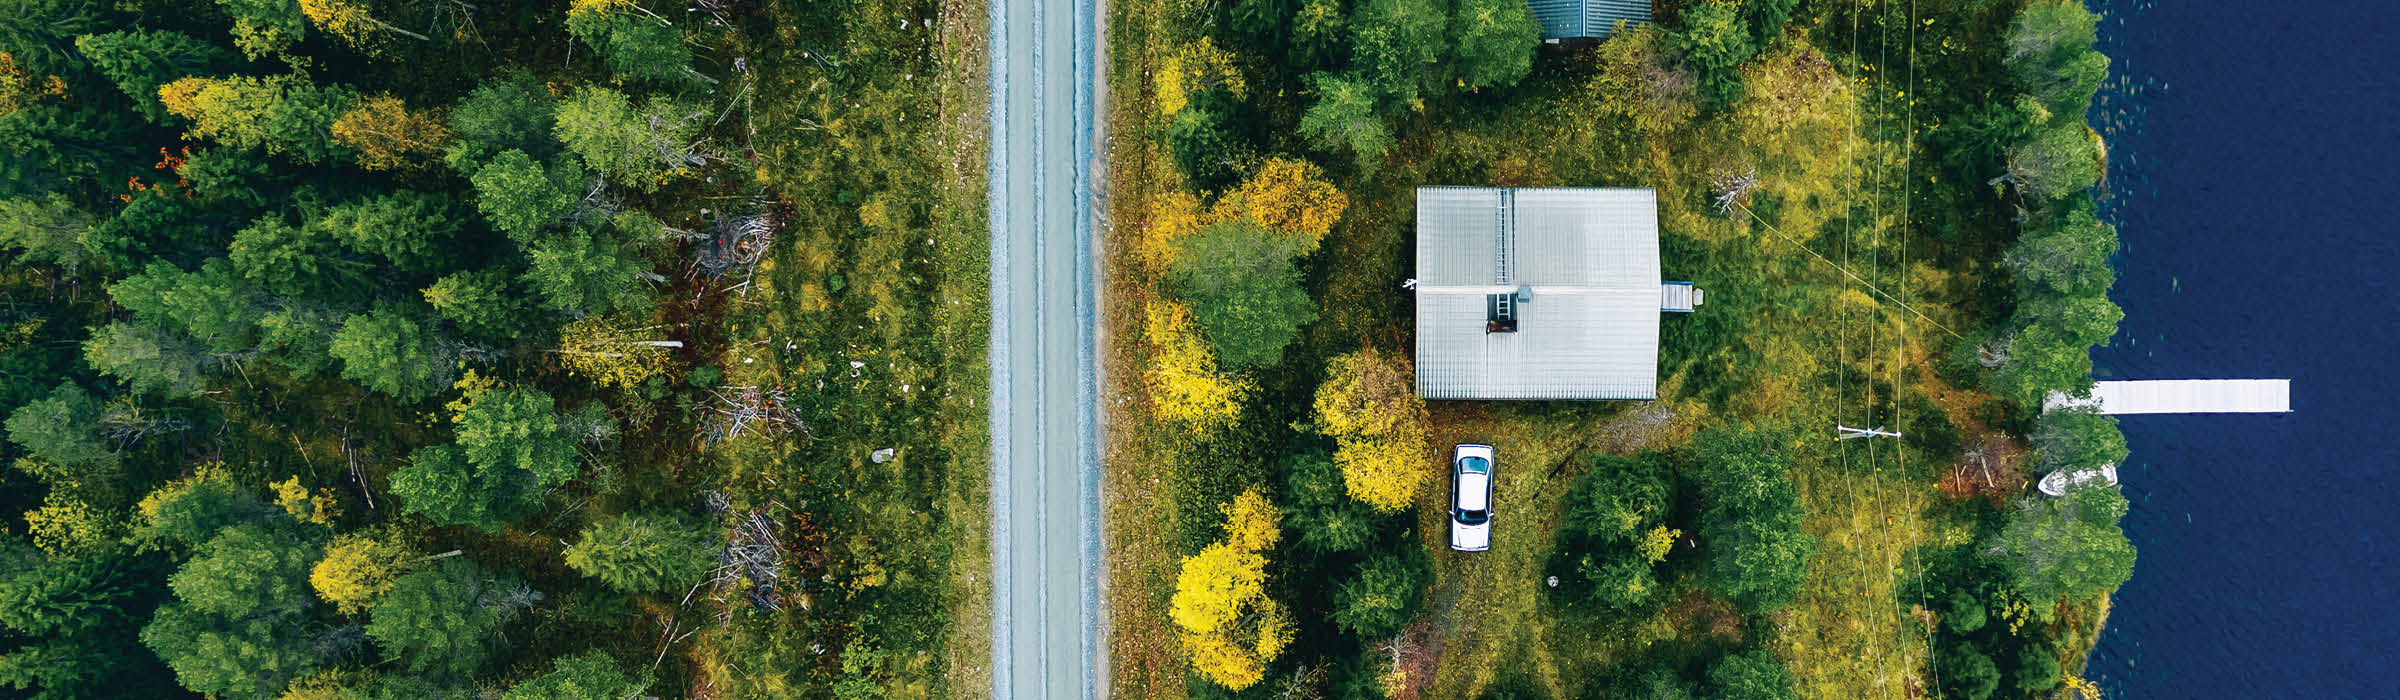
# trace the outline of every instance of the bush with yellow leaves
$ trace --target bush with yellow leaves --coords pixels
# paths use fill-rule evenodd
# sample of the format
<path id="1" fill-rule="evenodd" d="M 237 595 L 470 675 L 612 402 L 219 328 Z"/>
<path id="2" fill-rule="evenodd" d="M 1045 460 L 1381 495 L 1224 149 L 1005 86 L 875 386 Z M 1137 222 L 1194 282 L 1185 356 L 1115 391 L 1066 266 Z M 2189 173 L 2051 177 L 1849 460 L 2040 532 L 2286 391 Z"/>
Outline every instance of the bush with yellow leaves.
<path id="1" fill-rule="evenodd" d="M 1299 253 L 1304 254 L 1315 249 L 1322 237 L 1328 233 L 1347 207 L 1347 196 L 1326 180 L 1320 168 L 1309 162 L 1275 157 L 1267 161 L 1236 193 L 1243 205 L 1244 213 L 1266 227 L 1284 235 L 1304 238 L 1307 242 L 1300 247 Z"/>
<path id="2" fill-rule="evenodd" d="M 1154 101 L 1161 117 L 1171 117 L 1188 105 L 1191 94 L 1221 87 L 1239 97 L 1245 89 L 1245 83 L 1232 61 L 1232 54 L 1216 46 L 1212 38 L 1204 36 L 1197 41 L 1186 45 L 1181 50 L 1163 57 L 1154 76 L 1155 86 Z"/>
<path id="3" fill-rule="evenodd" d="M 1383 513 L 1397 513 L 1409 507 L 1429 479 L 1431 446 L 1424 401 L 1413 392 L 1413 371 L 1406 360 L 1369 348 L 1330 359 L 1328 379 L 1319 387 L 1314 403 L 1319 431 L 1335 439 L 1337 447 L 1334 460 L 1342 473 L 1347 493 Z"/>
<path id="4" fill-rule="evenodd" d="M 1238 692 L 1262 680 L 1267 664 L 1277 658 L 1294 636 L 1294 626 L 1285 607 L 1265 595 L 1267 552 L 1280 537 L 1278 513 L 1259 491 L 1251 488 L 1220 509 L 1228 519 L 1225 540 L 1213 544 L 1183 561 L 1169 615 L 1182 632 L 1181 637 L 1196 672 L 1213 682 Z"/>
<path id="5" fill-rule="evenodd" d="M 409 564 L 418 558 L 413 550 L 395 538 L 370 532 L 353 532 L 337 536 L 326 546 L 325 555 L 311 570 L 309 581 L 320 597 L 347 615 L 365 612 L 378 599 L 393 588 L 395 579 L 409 571 Z"/>
<path id="6" fill-rule="evenodd" d="M 1239 399 L 1251 389 L 1250 383 L 1221 371 L 1207 345 L 1194 328 L 1190 307 L 1172 302 L 1154 299 L 1147 306 L 1146 335 L 1154 349 L 1147 378 L 1153 404 L 1161 417 L 1183 425 L 1196 433 L 1234 418 L 1240 411 Z"/>

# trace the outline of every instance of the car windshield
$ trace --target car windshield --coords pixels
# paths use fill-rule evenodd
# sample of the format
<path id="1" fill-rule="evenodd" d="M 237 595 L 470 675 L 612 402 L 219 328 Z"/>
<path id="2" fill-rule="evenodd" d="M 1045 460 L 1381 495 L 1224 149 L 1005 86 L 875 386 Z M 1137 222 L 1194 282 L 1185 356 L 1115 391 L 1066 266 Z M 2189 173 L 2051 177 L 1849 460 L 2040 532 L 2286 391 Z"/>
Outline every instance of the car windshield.
<path id="1" fill-rule="evenodd" d="M 1478 510 L 1460 511 L 1457 517 L 1458 523 L 1469 525 L 1476 525 L 1481 524 L 1487 521 L 1489 516 L 1488 511 Z"/>
<path id="2" fill-rule="evenodd" d="M 1489 473 L 1489 462 L 1481 457 L 1467 457 L 1460 460 L 1460 470 L 1468 473 Z"/>

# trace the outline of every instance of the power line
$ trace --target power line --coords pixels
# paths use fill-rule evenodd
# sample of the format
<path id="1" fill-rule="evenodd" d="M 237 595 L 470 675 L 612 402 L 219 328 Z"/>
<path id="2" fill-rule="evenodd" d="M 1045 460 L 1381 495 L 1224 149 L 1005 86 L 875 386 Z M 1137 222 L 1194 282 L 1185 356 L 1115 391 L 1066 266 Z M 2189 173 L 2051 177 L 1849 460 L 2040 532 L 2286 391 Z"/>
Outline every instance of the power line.
<path id="1" fill-rule="evenodd" d="M 1769 231 L 1819 260 L 1833 267 L 1869 290 L 1909 311 L 1920 319 L 1942 330 L 1955 338 L 1964 339 L 1963 335 L 1932 319 L 1913 307 L 1901 301 L 1860 277 L 1844 266 L 1836 263 L 1782 232 L 1770 223 L 1759 217 L 1747 207 L 1738 203 L 1734 205 L 1760 224 L 1767 227 Z"/>

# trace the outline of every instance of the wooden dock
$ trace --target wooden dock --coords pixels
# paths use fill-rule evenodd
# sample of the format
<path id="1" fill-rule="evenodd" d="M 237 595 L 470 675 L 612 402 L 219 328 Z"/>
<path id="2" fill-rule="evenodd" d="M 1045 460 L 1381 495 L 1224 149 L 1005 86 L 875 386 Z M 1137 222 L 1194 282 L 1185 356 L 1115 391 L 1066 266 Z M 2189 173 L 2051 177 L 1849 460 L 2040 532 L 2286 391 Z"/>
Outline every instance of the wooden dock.
<path id="1" fill-rule="evenodd" d="M 1661 312 L 1691 313 L 1702 303 L 1702 291 L 1690 282 L 1670 282 L 1662 282 Z"/>
<path id="2" fill-rule="evenodd" d="M 2156 380 L 2096 382 L 2088 397 L 2075 397 L 2053 392 L 2045 403 L 2045 409 L 2090 407 L 2109 415 L 2235 413 L 2290 413 L 2289 379 L 2240 379 L 2236 380 Z"/>

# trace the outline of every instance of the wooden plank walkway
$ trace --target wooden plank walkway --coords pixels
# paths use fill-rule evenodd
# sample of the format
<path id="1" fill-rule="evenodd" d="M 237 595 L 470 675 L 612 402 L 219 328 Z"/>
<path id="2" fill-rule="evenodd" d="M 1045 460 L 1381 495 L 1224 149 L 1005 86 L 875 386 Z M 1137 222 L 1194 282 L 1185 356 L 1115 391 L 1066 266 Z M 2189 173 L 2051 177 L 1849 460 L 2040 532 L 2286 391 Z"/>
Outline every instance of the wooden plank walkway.
<path id="1" fill-rule="evenodd" d="M 2096 382 L 2088 397 L 2073 397 L 2054 392 L 2045 403 L 2045 410 L 2089 407 L 2110 415 L 2227 413 L 2289 413 L 2289 379 L 2237 379 L 2233 380 L 2153 380 Z"/>

